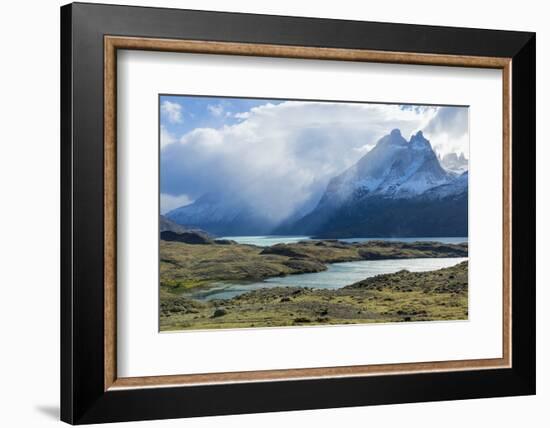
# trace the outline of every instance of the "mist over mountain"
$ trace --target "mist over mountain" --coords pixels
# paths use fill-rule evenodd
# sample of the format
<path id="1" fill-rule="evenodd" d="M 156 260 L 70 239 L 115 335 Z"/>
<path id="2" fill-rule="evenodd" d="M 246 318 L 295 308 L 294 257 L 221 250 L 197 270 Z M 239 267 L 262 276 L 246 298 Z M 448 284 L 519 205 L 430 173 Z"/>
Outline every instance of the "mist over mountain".
<path id="1" fill-rule="evenodd" d="M 191 204 L 177 208 L 164 215 L 177 224 L 192 228 L 198 228 L 218 236 L 256 235 L 269 234 L 278 224 L 256 212 L 249 202 L 234 194 L 229 195 L 221 193 L 207 193 Z"/>
<path id="2" fill-rule="evenodd" d="M 193 203 L 168 212 L 165 217 L 187 227 L 203 229 L 215 235 L 250 235 L 281 234 L 312 235 L 332 238 L 345 237 L 468 236 L 468 184 L 467 161 L 463 156 L 444 156 L 452 167 L 443 168 L 430 143 L 420 131 L 407 140 L 402 136 L 399 129 L 395 129 L 378 141 L 375 146 L 350 167 L 330 180 L 318 201 L 304 205 L 283 220 L 270 218 L 254 209 L 254 201 L 249 200 L 236 193 L 206 193 Z"/>
<path id="3" fill-rule="evenodd" d="M 440 162 L 443 168 L 450 171 L 457 173 L 462 173 L 468 170 L 468 161 L 463 153 L 458 154 L 453 152 L 454 153 L 448 153 L 440 158 Z"/>

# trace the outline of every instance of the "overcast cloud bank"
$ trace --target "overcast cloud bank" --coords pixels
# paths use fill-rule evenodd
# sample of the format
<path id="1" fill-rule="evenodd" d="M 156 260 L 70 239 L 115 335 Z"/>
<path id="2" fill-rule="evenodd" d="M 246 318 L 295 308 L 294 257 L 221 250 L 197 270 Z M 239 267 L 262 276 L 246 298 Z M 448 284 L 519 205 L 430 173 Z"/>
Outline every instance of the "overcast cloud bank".
<path id="1" fill-rule="evenodd" d="M 401 105 L 289 101 L 269 102 L 239 111 L 239 99 L 223 99 L 223 104 L 212 98 L 204 112 L 190 111 L 189 114 L 212 115 L 210 119 L 218 121 L 216 127 L 196 127 L 179 136 L 173 124 L 186 121 L 186 100 L 192 97 L 182 97 L 178 107 L 171 101 L 161 101 L 161 212 L 165 213 L 171 209 L 190 203 L 205 194 L 215 194 L 221 197 L 247 201 L 260 214 L 275 222 L 283 220 L 297 211 L 307 211 L 317 203 L 329 180 L 352 165 L 372 148 L 380 138 L 398 127 L 406 138 L 421 129 L 441 157 L 453 152 L 468 157 L 468 108 L 462 107 L 405 106 Z"/>

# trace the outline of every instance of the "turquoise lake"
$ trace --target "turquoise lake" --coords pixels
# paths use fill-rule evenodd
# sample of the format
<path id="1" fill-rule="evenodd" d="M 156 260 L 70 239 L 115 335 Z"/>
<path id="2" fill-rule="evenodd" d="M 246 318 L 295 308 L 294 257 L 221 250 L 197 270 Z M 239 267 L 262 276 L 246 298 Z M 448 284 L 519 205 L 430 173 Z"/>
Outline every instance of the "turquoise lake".
<path id="1" fill-rule="evenodd" d="M 468 259 L 466 258 L 419 258 L 413 259 L 373 260 L 348 262 L 329 264 L 327 271 L 299 274 L 272 278 L 256 282 L 237 282 L 216 284 L 207 290 L 198 291 L 188 296 L 198 300 L 229 299 L 244 293 L 257 289 L 279 287 L 304 287 L 326 289 L 337 289 L 375 275 L 391 273 L 406 269 L 412 272 L 430 271 L 452 266 Z"/>

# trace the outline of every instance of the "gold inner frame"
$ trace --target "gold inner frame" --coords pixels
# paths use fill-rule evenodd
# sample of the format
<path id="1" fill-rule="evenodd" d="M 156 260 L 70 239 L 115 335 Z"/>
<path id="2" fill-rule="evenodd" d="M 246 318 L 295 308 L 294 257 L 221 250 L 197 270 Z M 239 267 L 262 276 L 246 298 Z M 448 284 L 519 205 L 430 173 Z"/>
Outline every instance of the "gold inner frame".
<path id="1" fill-rule="evenodd" d="M 360 376 L 502 368 L 511 367 L 511 209 L 512 166 L 511 161 L 511 59 L 507 58 L 390 52 L 365 50 L 222 42 L 105 36 L 104 41 L 104 387 L 105 391 L 112 389 L 226 383 Z M 121 378 L 117 377 L 116 338 L 117 331 L 116 316 L 116 257 L 117 253 L 116 238 L 117 217 L 116 204 L 117 174 L 116 163 L 116 127 L 117 49 L 270 57 L 429 65 L 502 69 L 503 87 L 503 288 L 503 318 L 502 327 L 503 341 L 502 358 L 371 365 L 253 371 Z"/>

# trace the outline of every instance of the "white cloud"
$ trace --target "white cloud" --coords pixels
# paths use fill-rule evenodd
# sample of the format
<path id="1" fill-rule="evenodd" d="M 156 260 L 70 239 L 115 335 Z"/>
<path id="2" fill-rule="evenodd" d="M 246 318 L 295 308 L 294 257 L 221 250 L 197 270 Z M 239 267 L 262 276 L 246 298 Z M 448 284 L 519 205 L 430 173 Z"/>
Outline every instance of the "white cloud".
<path id="1" fill-rule="evenodd" d="M 182 116 L 182 109 L 181 104 L 165 100 L 161 105 L 161 113 L 167 118 L 170 123 L 181 123 L 183 119 Z"/>
<path id="2" fill-rule="evenodd" d="M 171 144 L 177 141 L 177 138 L 171 133 L 162 125 L 161 124 L 160 135 L 160 142 L 161 148 L 169 144 Z"/>
<path id="3" fill-rule="evenodd" d="M 440 107 L 435 114 L 427 124 L 424 130 L 424 134 L 430 141 L 435 151 L 441 156 L 454 152 L 458 154 L 463 153 L 468 159 L 469 155 L 469 115 L 468 108 L 444 107 Z"/>
<path id="4" fill-rule="evenodd" d="M 250 115 L 249 112 L 239 112 L 234 114 L 234 117 L 238 119 L 247 119 L 249 116 Z"/>
<path id="5" fill-rule="evenodd" d="M 213 116 L 218 117 L 222 115 L 224 111 L 224 107 L 220 104 L 216 104 L 218 105 L 208 105 L 207 108 L 208 110 Z"/>
<path id="6" fill-rule="evenodd" d="M 160 211 L 162 215 L 176 208 L 183 206 L 188 205 L 194 201 L 187 196 L 188 195 L 183 194 L 176 196 L 168 195 L 170 194 L 160 193 Z"/>
<path id="7" fill-rule="evenodd" d="M 406 139 L 418 130 L 422 130 L 437 116 L 438 108 L 416 109 L 402 109 L 396 105 L 305 102 L 290 101 L 275 105 L 268 104 L 253 108 L 248 112 L 238 113 L 234 116 L 242 118 L 238 124 L 224 126 L 218 129 L 198 128 L 181 137 L 178 143 L 163 147 L 161 168 L 163 191 L 173 194 L 186 194 L 195 200 L 207 191 L 233 198 L 238 197 L 248 202 L 255 211 L 275 221 L 283 219 L 298 209 L 310 207 L 317 202 L 329 179 L 340 173 L 357 161 L 383 136 L 387 134 L 394 128 L 399 128 Z M 438 144 L 447 146 L 464 143 L 454 139 L 438 139 Z"/>

